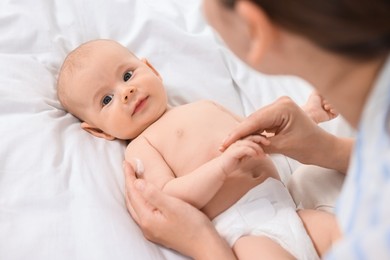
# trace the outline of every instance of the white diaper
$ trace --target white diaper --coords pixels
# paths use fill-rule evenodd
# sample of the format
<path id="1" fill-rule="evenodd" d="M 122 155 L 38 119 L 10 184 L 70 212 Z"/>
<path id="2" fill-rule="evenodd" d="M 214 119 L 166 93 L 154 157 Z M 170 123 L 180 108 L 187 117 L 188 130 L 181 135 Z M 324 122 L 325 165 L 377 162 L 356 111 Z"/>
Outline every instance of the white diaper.
<path id="1" fill-rule="evenodd" d="M 312 260 L 319 259 L 313 244 L 305 229 L 301 220 L 296 212 L 296 206 L 291 196 L 285 186 L 279 181 L 269 177 L 267 180 L 252 189 L 230 208 L 213 219 L 213 223 L 220 234 L 232 246 L 240 237 L 248 235 L 265 236 L 270 238 L 278 243 L 295 257 L 300 260 Z"/>

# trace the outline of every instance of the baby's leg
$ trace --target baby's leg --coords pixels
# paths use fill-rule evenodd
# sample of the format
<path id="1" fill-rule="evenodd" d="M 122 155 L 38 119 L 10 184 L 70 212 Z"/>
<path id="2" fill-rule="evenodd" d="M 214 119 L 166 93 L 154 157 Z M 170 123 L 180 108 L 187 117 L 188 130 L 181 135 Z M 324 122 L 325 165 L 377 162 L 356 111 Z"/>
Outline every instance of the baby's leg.
<path id="1" fill-rule="evenodd" d="M 307 102 L 302 108 L 308 115 L 314 121 L 317 123 L 328 121 L 338 116 L 338 113 L 329 102 L 326 101 L 321 95 L 314 91 L 309 97 Z"/>
<path id="2" fill-rule="evenodd" d="M 276 242 L 269 238 L 265 236 L 243 236 L 237 240 L 233 247 L 234 252 L 238 259 L 272 259 L 287 259 L 285 260 L 296 259 L 288 252 Z"/>
<path id="3" fill-rule="evenodd" d="M 303 209 L 297 212 L 303 223 L 307 232 L 309 235 L 319 256 L 322 257 L 330 248 L 335 241 L 340 238 L 341 234 L 334 214 L 318 210 Z"/>

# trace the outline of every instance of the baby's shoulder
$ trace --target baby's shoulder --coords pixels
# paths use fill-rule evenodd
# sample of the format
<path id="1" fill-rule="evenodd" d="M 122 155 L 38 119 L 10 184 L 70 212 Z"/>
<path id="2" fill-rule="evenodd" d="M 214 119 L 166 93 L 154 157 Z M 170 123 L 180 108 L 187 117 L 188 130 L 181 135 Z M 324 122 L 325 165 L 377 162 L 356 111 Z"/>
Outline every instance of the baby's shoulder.
<path id="1" fill-rule="evenodd" d="M 129 141 L 128 146 L 127 144 L 126 150 L 134 149 L 136 147 L 142 147 L 146 145 L 151 145 L 147 138 L 144 134 L 140 134 L 140 135 L 133 139 Z"/>
<path id="2" fill-rule="evenodd" d="M 130 156 L 134 156 L 134 154 L 137 154 L 141 152 L 143 153 L 144 152 L 155 148 L 154 145 L 152 145 L 147 136 L 143 134 L 142 134 L 131 140 L 130 141 L 127 146 L 125 152 L 126 158 Z"/>

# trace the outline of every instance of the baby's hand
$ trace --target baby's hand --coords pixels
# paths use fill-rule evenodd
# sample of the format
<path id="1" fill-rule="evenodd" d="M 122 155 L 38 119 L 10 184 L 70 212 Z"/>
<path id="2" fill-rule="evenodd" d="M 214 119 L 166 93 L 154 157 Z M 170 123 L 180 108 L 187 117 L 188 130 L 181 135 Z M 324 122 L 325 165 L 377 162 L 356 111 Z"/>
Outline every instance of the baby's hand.
<path id="1" fill-rule="evenodd" d="M 241 167 L 250 159 L 255 157 L 260 158 L 265 156 L 264 152 L 260 144 L 267 141 L 266 137 L 259 135 L 252 135 L 237 141 L 231 145 L 220 155 L 221 165 L 223 172 L 228 176 L 233 172 Z"/>

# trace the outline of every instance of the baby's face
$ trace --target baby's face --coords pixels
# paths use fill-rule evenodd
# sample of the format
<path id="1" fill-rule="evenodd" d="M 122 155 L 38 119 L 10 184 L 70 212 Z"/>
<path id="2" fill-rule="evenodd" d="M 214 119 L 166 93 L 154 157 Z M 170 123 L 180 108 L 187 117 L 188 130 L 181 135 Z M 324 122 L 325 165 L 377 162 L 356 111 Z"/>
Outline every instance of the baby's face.
<path id="1" fill-rule="evenodd" d="M 76 112 L 85 122 L 82 124 L 83 128 L 94 134 L 95 131 L 117 138 L 126 140 L 135 138 L 146 128 L 158 119 L 167 110 L 167 96 L 159 74 L 154 69 L 146 60 L 141 60 L 136 57 L 125 48 L 117 43 L 108 41 L 97 41 L 94 45 L 85 62 L 81 69 L 72 73 L 72 77 L 69 81 L 71 90 L 68 98 L 72 101 L 73 106 L 76 106 Z"/>

